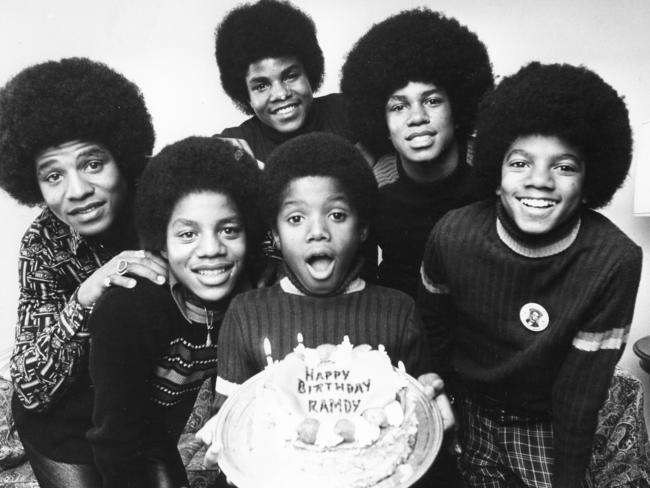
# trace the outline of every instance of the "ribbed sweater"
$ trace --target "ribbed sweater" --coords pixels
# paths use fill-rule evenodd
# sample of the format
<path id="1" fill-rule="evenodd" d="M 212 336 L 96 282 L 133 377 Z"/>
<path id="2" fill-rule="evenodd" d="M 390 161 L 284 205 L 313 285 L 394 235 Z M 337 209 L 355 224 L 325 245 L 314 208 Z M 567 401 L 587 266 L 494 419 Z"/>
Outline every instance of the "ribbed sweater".
<path id="1" fill-rule="evenodd" d="M 463 161 L 452 174 L 442 180 L 426 184 L 413 181 L 404 171 L 395 153 L 381 157 L 373 169 L 379 188 L 379 196 L 375 218 L 371 231 L 371 238 L 382 250 L 382 259 L 378 271 L 378 284 L 400 290 L 416 298 L 419 281 L 419 269 L 428 236 L 436 222 L 448 211 L 468 204 L 486 197 L 477 184 L 471 167 Z"/>
<path id="2" fill-rule="evenodd" d="M 205 323 L 192 322 L 184 317 L 167 286 L 158 286 L 141 279 L 134 289 L 112 288 L 97 303 L 88 324 L 92 335 L 90 355 L 90 372 L 94 385 L 94 408 L 92 414 L 93 427 L 88 434 L 97 466 L 101 472 L 105 488 L 137 488 L 149 486 L 146 480 L 146 459 L 156 459 L 176 475 L 177 487 L 187 483 L 185 472 L 176 446 L 180 435 L 189 417 L 201 385 L 205 379 L 216 374 L 217 362 L 217 332 L 221 316 L 215 317 L 211 334 L 212 345 L 206 344 L 208 330 Z"/>
<path id="3" fill-rule="evenodd" d="M 325 96 L 314 98 L 308 115 L 302 127 L 296 131 L 288 133 L 282 133 L 263 123 L 259 118 L 255 116 L 248 119 L 238 126 L 224 129 L 218 136 L 242 139 L 248 143 L 256 159 L 265 163 L 272 150 L 280 144 L 296 136 L 316 131 L 326 132 L 338 135 L 352 142 L 357 141 L 348 119 L 342 94 L 330 94 Z"/>
<path id="4" fill-rule="evenodd" d="M 223 381 L 240 384 L 253 375 L 263 370 L 267 363 L 263 345 L 264 338 L 270 339 L 272 359 L 281 359 L 297 345 L 297 334 L 302 332 L 305 347 L 315 347 L 323 343 L 338 344 L 346 334 L 354 345 L 369 344 L 376 349 L 380 343 L 384 346 L 394 365 L 400 360 L 404 362 L 409 373 L 417 375 L 428 370 L 422 359 L 423 341 L 421 322 L 412 299 L 399 291 L 367 284 L 359 280 L 364 285 L 362 289 L 326 298 L 298 294 L 297 290 L 292 291 L 286 278 L 274 286 L 246 292 L 234 298 L 226 314 L 219 336 L 219 375 L 218 384 Z"/>
<path id="5" fill-rule="evenodd" d="M 423 261 L 422 278 L 418 301 L 436 365 L 434 369 L 448 378 L 456 376 L 468 390 L 500 399 L 507 406 L 532 413 L 551 412 L 554 440 L 554 488 L 575 488 L 585 479 L 599 410 L 605 398 L 615 365 L 623 352 L 632 318 L 642 262 L 641 249 L 600 213 L 585 210 L 571 232 L 544 247 L 532 248 L 513 238 L 497 220 L 495 203 L 492 199 L 451 211 L 435 227 L 428 241 Z M 543 307 L 548 325 L 531 331 L 524 325 L 527 309 Z"/>

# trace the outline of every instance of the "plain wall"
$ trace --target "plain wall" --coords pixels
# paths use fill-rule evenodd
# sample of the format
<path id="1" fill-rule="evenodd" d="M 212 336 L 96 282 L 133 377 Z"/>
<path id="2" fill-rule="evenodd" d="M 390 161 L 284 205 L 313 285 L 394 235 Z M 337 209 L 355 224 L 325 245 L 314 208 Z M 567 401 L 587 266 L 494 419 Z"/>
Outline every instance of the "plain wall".
<path id="1" fill-rule="evenodd" d="M 240 2 L 231 0 L 56 0 L 0 0 L 0 85 L 26 66 L 46 60 L 74 56 L 86 56 L 106 63 L 137 83 L 143 92 L 152 115 L 157 135 L 156 150 L 187 135 L 211 135 L 225 127 L 237 124 L 246 118 L 233 105 L 221 90 L 214 55 L 213 30 L 225 13 Z M 428 6 L 456 18 L 476 32 L 487 46 L 497 76 L 509 75 L 531 60 L 584 64 L 597 72 L 626 98 L 634 131 L 650 116 L 650 3 L 646 0 L 491 0 L 390 1 L 386 0 L 295 0 L 315 21 L 326 60 L 326 75 L 321 94 L 337 91 L 341 64 L 354 41 L 374 23 L 400 10 L 418 6 Z M 16 318 L 18 246 L 21 236 L 38 210 L 19 206 L 0 190 L 0 205 L 3 237 L 0 241 L 0 370 L 5 370 L 12 343 Z M 650 217 L 633 217 L 632 208 L 635 169 L 650 162 L 635 159 L 630 176 L 611 204 L 603 212 L 650 255 Z M 630 345 L 637 339 L 650 333 L 650 266 L 645 265 L 643 271 L 633 326 L 621 365 L 643 379 L 646 392 L 650 392 L 649 378 L 639 367 Z"/>

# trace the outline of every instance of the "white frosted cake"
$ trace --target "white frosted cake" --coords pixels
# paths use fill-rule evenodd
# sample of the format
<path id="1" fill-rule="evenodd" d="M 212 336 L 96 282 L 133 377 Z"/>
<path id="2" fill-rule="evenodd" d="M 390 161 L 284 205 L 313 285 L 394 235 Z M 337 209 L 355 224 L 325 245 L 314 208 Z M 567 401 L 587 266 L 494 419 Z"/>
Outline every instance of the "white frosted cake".
<path id="1" fill-rule="evenodd" d="M 408 477 L 410 468 L 405 462 L 413 450 L 418 426 L 413 404 L 406 392 L 406 375 L 394 369 L 383 347 L 373 351 L 369 345 L 353 347 L 346 338 L 340 345 L 322 345 L 314 349 L 299 346 L 284 359 L 267 368 L 265 380 L 259 385 L 256 395 L 250 445 L 258 466 L 268 480 L 268 486 L 293 486 L 339 488 L 360 488 L 374 486 L 382 480 L 397 474 Z"/>

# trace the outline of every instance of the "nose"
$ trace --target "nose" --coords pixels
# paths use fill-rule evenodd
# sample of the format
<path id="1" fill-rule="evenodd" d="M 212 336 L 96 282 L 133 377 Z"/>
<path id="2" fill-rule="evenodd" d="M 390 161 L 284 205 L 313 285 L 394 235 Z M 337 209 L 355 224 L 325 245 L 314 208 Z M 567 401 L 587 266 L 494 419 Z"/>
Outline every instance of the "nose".
<path id="1" fill-rule="evenodd" d="M 329 240 L 330 236 L 327 220 L 326 218 L 320 217 L 312 220 L 308 231 L 307 240 L 310 241 L 314 241 Z"/>
<path id="2" fill-rule="evenodd" d="M 72 200 L 83 200 L 94 193 L 94 187 L 84 176 L 74 172 L 70 172 L 67 177 L 67 185 L 66 189 L 67 197 Z"/>
<path id="3" fill-rule="evenodd" d="M 272 100 L 284 100 L 290 97 L 292 94 L 291 88 L 283 81 L 277 81 L 272 84 L 272 88 L 271 93 Z"/>
<path id="4" fill-rule="evenodd" d="M 554 189 L 555 184 L 552 172 L 549 168 L 544 165 L 535 164 L 531 168 L 527 175 L 526 184 L 535 188 Z"/>
<path id="5" fill-rule="evenodd" d="M 416 103 L 411 106 L 409 110 L 408 119 L 407 123 L 412 126 L 424 124 L 429 123 L 430 119 L 424 107 L 420 104 Z"/>
<path id="6" fill-rule="evenodd" d="M 221 256 L 227 254 L 227 248 L 219 237 L 215 235 L 204 234 L 200 236 L 199 244 L 197 250 L 198 255 L 202 257 L 206 257 Z"/>

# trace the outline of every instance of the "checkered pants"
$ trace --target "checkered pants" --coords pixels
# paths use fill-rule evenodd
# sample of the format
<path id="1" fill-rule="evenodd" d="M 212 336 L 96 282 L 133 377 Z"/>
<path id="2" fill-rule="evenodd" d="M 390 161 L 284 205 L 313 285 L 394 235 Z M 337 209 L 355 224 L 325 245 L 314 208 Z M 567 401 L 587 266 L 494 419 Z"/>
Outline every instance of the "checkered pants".
<path id="1" fill-rule="evenodd" d="M 461 473 L 468 487 L 473 488 L 552 488 L 551 477 L 553 462 L 553 434 L 550 420 L 533 421 L 514 415 L 497 416 L 471 399 L 461 396 L 459 406 L 461 421 L 460 441 L 462 448 L 459 463 Z M 582 487 L 590 486 L 585 482 Z"/>

